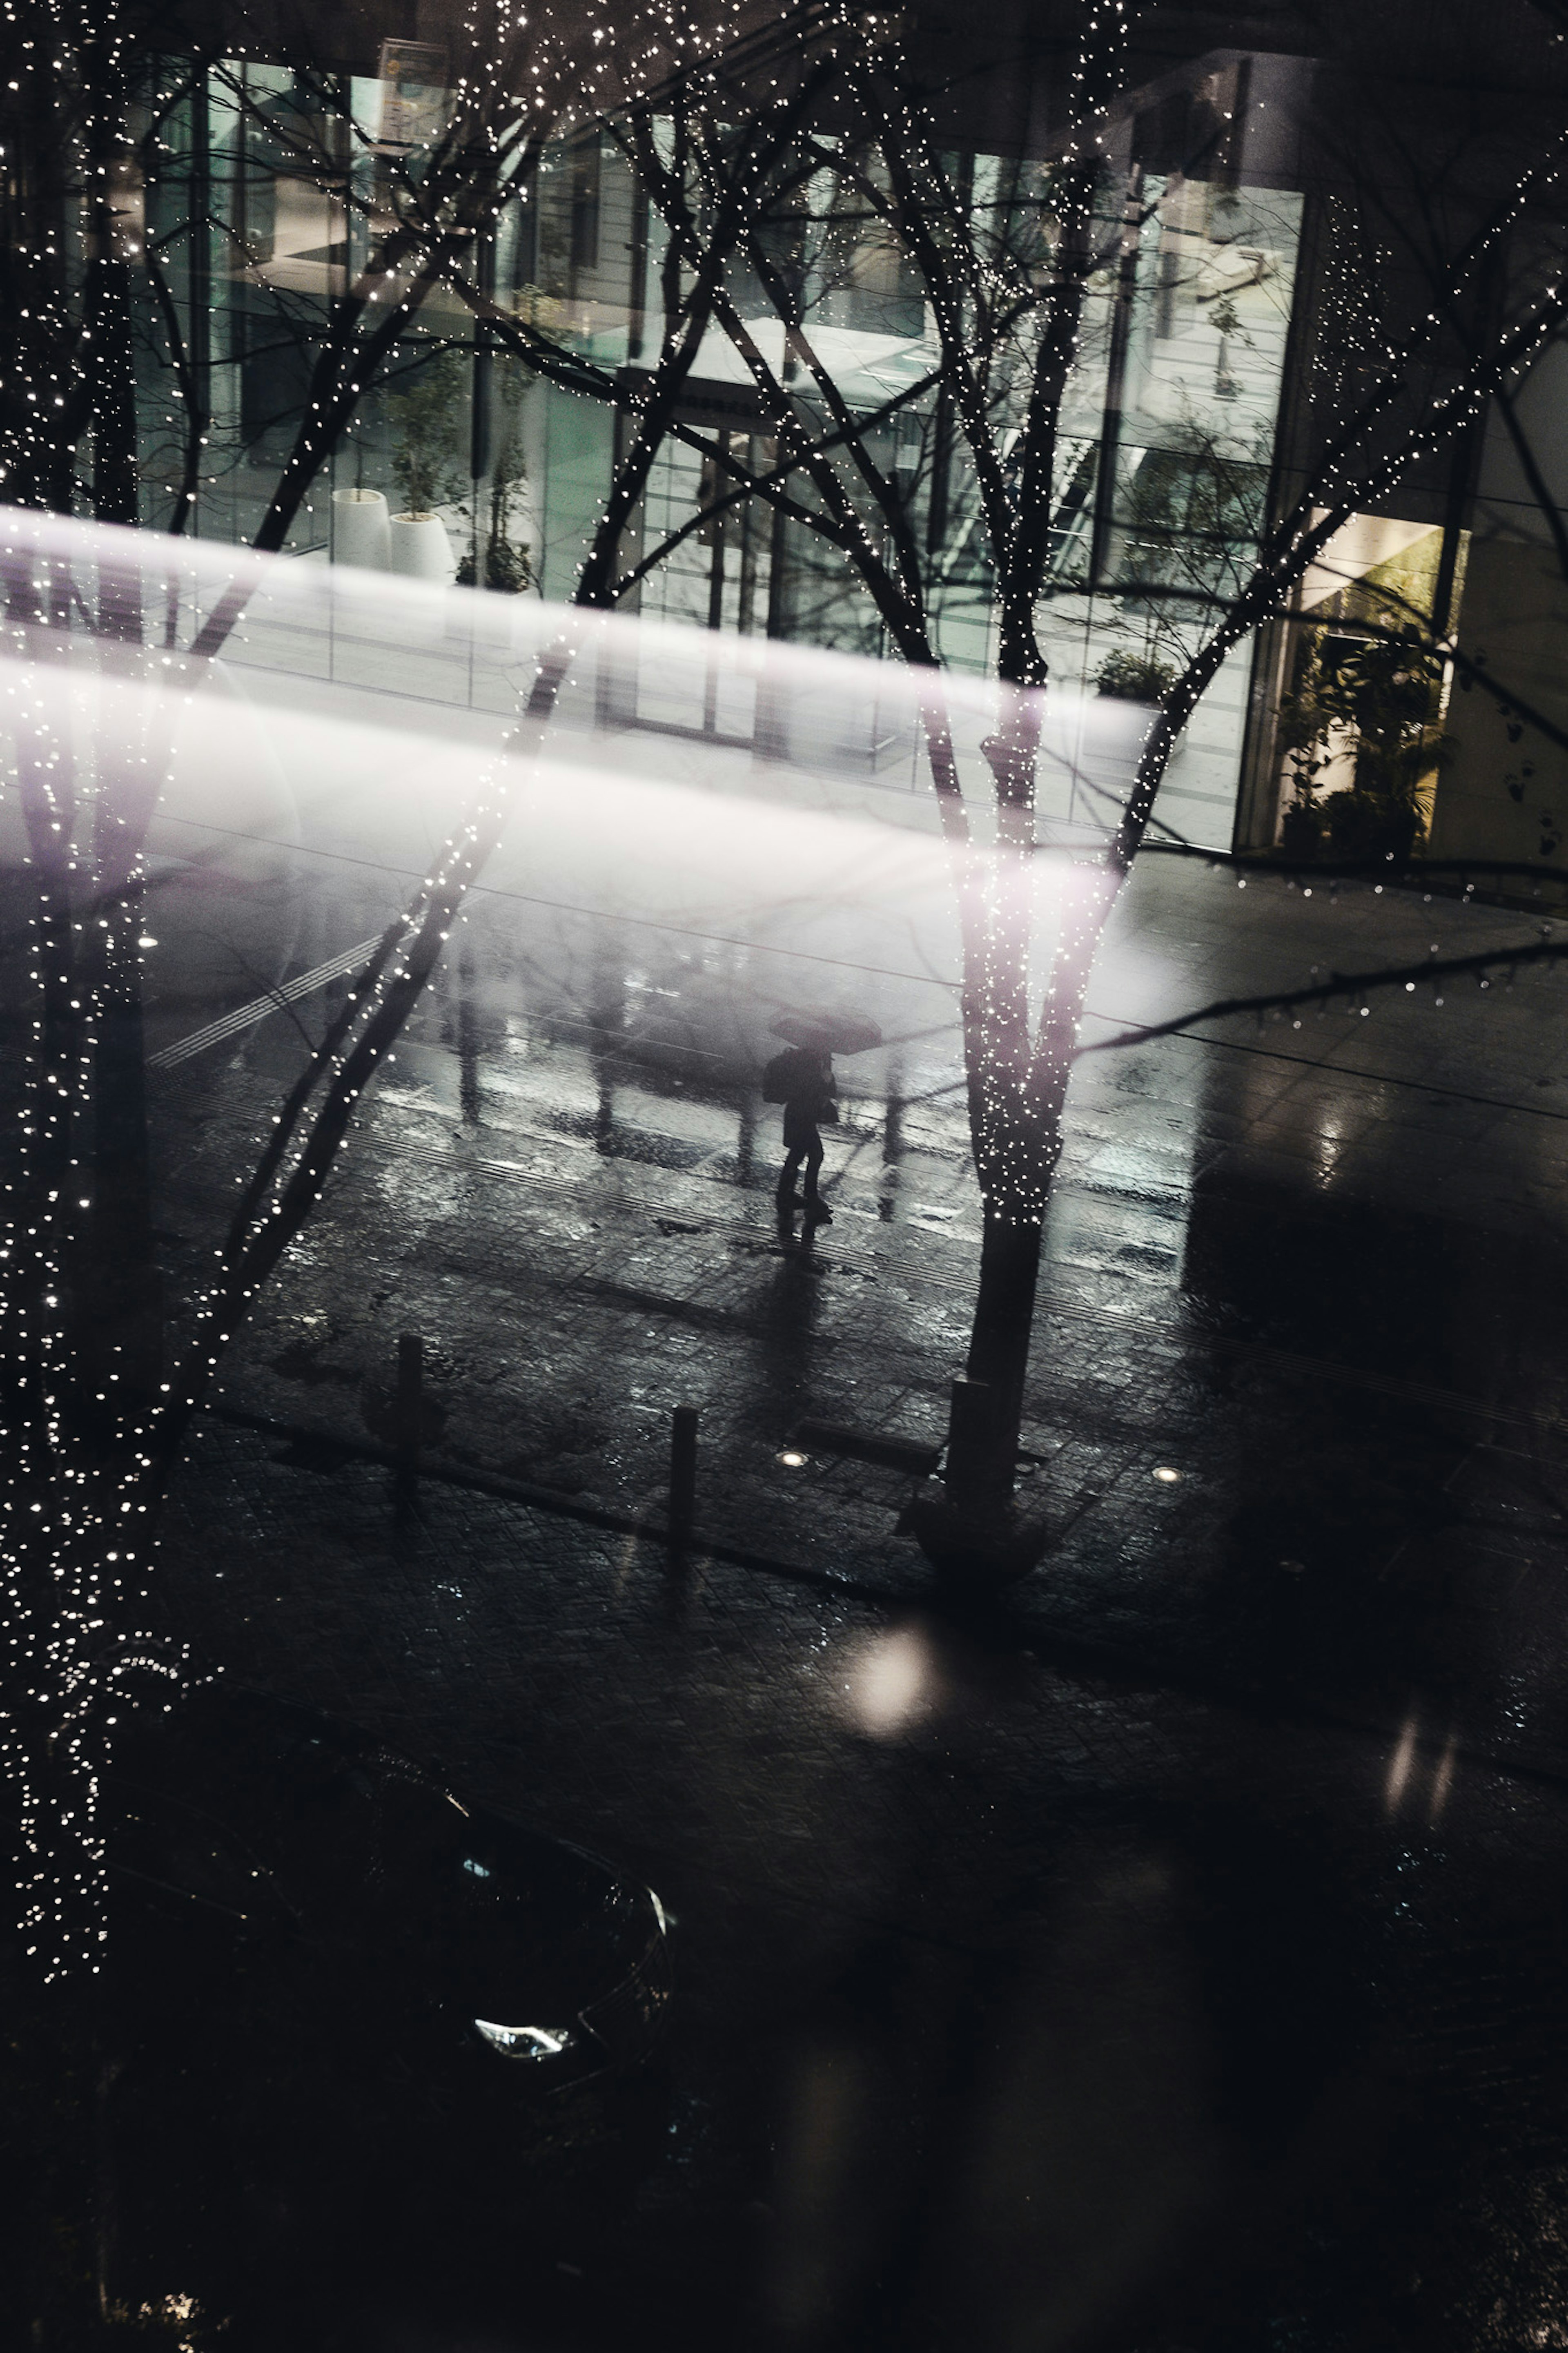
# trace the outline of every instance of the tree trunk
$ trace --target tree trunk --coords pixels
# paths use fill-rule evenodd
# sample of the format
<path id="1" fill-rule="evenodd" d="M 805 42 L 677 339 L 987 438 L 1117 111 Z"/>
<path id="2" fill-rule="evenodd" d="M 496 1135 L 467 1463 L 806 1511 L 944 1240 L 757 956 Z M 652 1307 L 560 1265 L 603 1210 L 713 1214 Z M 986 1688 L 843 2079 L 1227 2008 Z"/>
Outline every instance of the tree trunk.
<path id="1" fill-rule="evenodd" d="M 125 264 L 112 249 L 113 231 L 107 203 L 99 207 L 98 233 L 102 248 L 89 263 L 85 307 L 91 327 L 91 368 L 93 411 L 93 501 L 100 521 L 134 526 L 141 518 L 133 349 L 128 274 Z"/>
<path id="2" fill-rule="evenodd" d="M 1005 1507 L 1013 1495 L 1042 1242 L 1042 1225 L 1035 1219 L 1010 1219 L 987 1203 L 985 1209 L 979 1280 L 966 1367 L 967 1381 L 983 1388 L 969 1411 L 954 1415 L 949 1442 L 947 1477 L 948 1493 L 957 1508 L 984 1512 Z"/>
<path id="3" fill-rule="evenodd" d="M 141 991 L 135 937 L 139 911 L 116 909 L 122 931 L 103 985 L 100 1030 L 92 1050 L 92 1220 L 89 1250 L 90 1290 L 78 1339 L 84 1383 L 93 1397 L 100 1390 L 116 1398 L 121 1413 L 132 1405 L 144 1409 L 157 1402 L 163 1361 L 163 1295 L 152 1224 L 152 1183 Z"/>
<path id="4" fill-rule="evenodd" d="M 1062 1120 L 1089 974 L 1115 888 L 1104 880 L 1080 897 L 1044 975 L 1044 1007 L 1030 1028 L 1031 922 L 1025 862 L 1006 848 L 998 855 L 988 895 L 969 878 L 960 907 L 965 946 L 964 1029 L 973 1152 L 984 1209 L 981 1262 L 963 1388 L 953 1396 L 945 1482 L 951 1511 L 973 1522 L 980 1550 L 987 1525 L 1008 1556 L 1018 1550 L 1014 1493 L 1044 1227 L 1062 1141 Z M 993 765 L 1000 766 L 1004 747 L 992 746 Z"/>
<path id="5" fill-rule="evenodd" d="M 1032 837 L 1032 786 L 1038 744 L 1039 710 L 1037 697 L 1013 697 L 994 736 L 983 747 L 995 781 L 999 839 L 988 855 L 960 854 L 959 891 L 964 971 L 963 1017 L 972 1143 L 984 1205 L 983 1244 L 964 1389 L 955 1399 L 949 1434 L 946 1485 L 954 1510 L 984 1519 L 1007 1512 L 1013 1494 L 1046 1204 L 1058 1155 L 1067 1066 L 1058 1055 L 1037 1069 L 1028 998 L 1033 940 L 1032 876 L 1026 845 Z M 1058 1044 L 1061 1024 L 1047 1015 L 1047 1029 Z"/>

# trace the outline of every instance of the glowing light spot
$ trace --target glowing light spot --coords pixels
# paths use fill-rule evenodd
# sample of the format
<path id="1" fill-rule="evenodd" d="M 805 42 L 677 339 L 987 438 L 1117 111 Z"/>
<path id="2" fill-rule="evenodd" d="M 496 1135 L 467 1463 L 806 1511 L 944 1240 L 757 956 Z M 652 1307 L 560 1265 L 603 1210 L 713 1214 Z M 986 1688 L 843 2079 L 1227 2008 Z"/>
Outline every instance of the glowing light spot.
<path id="1" fill-rule="evenodd" d="M 1415 1757 L 1418 1735 L 1415 1717 L 1406 1720 L 1391 1759 L 1385 1787 L 1385 1805 L 1391 1814 L 1399 1806 L 1409 1780 Z"/>
<path id="2" fill-rule="evenodd" d="M 849 1712 L 859 1729 L 879 1739 L 894 1736 L 930 1710 L 936 1690 L 935 1662 L 929 1639 L 919 1627 L 910 1626 L 892 1630 L 859 1646 L 849 1661 L 845 1684 Z"/>

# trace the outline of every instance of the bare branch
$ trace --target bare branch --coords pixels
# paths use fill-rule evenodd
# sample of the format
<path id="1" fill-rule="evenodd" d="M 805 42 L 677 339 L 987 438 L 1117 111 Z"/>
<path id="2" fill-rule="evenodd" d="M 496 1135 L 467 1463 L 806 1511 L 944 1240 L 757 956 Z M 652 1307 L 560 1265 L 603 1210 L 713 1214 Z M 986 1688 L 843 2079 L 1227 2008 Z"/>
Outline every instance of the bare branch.
<path id="1" fill-rule="evenodd" d="M 1218 999 L 1163 1022 L 1132 1026 L 1103 1039 L 1076 1044 L 1071 1050 L 1072 1059 L 1142 1044 L 1184 1031 L 1203 1022 L 1247 1013 L 1261 1016 L 1316 1006 L 1326 1009 L 1336 998 L 1347 997 L 1354 1006 L 1373 991 L 1394 987 L 1409 990 L 1435 981 L 1474 975 L 1489 987 L 1488 975 L 1503 969 L 1510 977 L 1515 970 L 1568 961 L 1568 942 L 1535 940 L 1515 947 L 1489 950 L 1461 958 L 1427 958 L 1417 964 L 1379 967 L 1361 974 L 1332 973 L 1328 980 L 1294 990 Z"/>

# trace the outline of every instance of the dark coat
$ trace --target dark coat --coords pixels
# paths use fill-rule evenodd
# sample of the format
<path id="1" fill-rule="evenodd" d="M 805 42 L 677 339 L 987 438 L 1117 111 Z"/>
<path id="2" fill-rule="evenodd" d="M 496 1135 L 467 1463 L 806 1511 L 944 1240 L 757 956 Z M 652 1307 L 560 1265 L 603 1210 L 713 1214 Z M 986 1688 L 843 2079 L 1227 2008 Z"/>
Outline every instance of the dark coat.
<path id="1" fill-rule="evenodd" d="M 818 1131 L 822 1123 L 835 1124 L 838 1112 L 832 1090 L 831 1064 L 825 1066 L 820 1057 L 799 1049 L 795 1071 L 791 1072 L 790 1090 L 784 1105 L 784 1141 L 786 1152 L 804 1151 L 820 1141 Z"/>

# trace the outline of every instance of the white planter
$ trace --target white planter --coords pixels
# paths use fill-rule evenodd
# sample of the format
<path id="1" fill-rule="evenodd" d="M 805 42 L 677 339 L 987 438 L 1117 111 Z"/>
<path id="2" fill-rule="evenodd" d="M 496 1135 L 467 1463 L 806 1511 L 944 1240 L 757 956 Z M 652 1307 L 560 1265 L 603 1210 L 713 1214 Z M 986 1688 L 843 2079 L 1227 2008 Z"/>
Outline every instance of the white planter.
<path id="1" fill-rule="evenodd" d="M 381 491 L 349 488 L 332 492 L 332 560 L 336 563 L 382 570 L 389 568 L 390 541 L 387 500 Z"/>
<path id="2" fill-rule="evenodd" d="M 405 513 L 393 516 L 390 522 L 390 570 L 406 576 L 432 581 L 450 582 L 456 565 L 447 529 L 438 515 Z"/>

